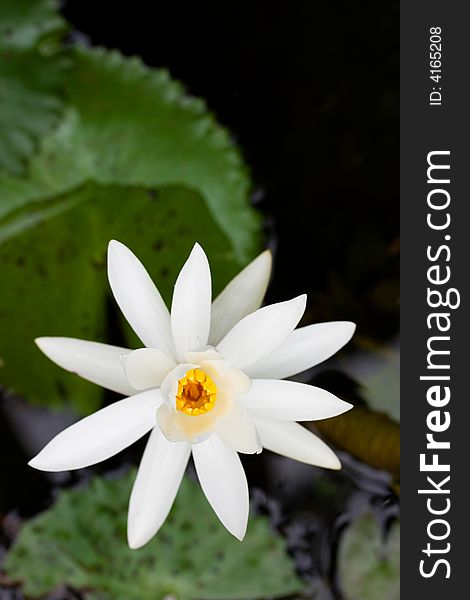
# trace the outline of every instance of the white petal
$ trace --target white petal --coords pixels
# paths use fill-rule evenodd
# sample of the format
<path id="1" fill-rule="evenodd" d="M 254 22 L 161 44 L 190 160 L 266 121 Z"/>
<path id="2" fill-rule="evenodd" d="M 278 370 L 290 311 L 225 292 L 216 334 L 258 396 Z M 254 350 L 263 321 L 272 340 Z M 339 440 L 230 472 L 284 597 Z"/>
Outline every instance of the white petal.
<path id="1" fill-rule="evenodd" d="M 182 479 L 190 454 L 190 445 L 186 443 L 179 443 L 169 442 L 157 427 L 155 427 L 148 440 L 132 491 L 130 499 L 128 517 L 128 545 L 133 549 L 139 548 L 146 544 L 157 532 L 165 520 L 171 508 Z"/>
<path id="2" fill-rule="evenodd" d="M 201 443 L 192 446 L 193 456 L 198 477 L 203 490 L 208 500 L 218 517 L 229 532 L 241 541 L 244 537 L 247 525 L 249 509 L 249 499 L 247 482 L 243 467 L 237 453 L 224 444 L 215 434 L 208 439 Z"/>
<path id="3" fill-rule="evenodd" d="M 211 325 L 209 343 L 215 345 L 243 318 L 258 309 L 261 305 L 270 279 L 272 264 L 272 253 L 268 250 L 262 253 L 237 275 L 229 283 L 217 297 L 212 304 Z"/>
<path id="4" fill-rule="evenodd" d="M 319 364 L 332 356 L 350 340 L 355 330 L 355 324 L 347 321 L 340 322 L 330 322 L 311 325 L 297 329 L 291 333 L 279 347 L 269 355 L 249 366 L 246 371 L 250 376 L 258 378 L 270 378 L 283 379 L 294 375 Z"/>
<path id="5" fill-rule="evenodd" d="M 175 412 L 164 403 L 157 409 L 157 423 L 159 428 L 167 440 L 172 442 L 191 441 L 184 430 L 178 426 L 179 421 Z"/>
<path id="6" fill-rule="evenodd" d="M 326 468 L 335 469 L 341 469 L 341 463 L 334 453 L 321 439 L 301 425 L 297 423 L 280 421 L 255 417 L 255 422 L 263 447 L 277 453 L 301 462 Z"/>
<path id="7" fill-rule="evenodd" d="M 185 441 L 192 443 L 198 443 L 206 439 L 213 433 L 217 420 L 217 415 L 214 414 L 215 410 L 209 412 L 205 414 L 196 416 L 190 416 L 174 411 L 165 404 L 162 404 L 157 411 L 157 422 L 159 427 L 167 439 L 174 442 Z"/>
<path id="8" fill-rule="evenodd" d="M 131 385 L 138 390 L 143 390 L 160 386 L 167 374 L 176 366 L 175 362 L 160 350 L 155 348 L 142 348 L 132 352 L 124 357 L 122 361 L 125 373 Z"/>
<path id="9" fill-rule="evenodd" d="M 169 356 L 173 356 L 174 352 L 171 334 L 169 313 L 161 296 L 141 262 L 128 248 L 116 240 L 112 240 L 108 247 L 108 276 L 110 285 L 115 298 L 123 314 L 145 346 L 159 348 Z"/>
<path id="10" fill-rule="evenodd" d="M 218 351 L 237 368 L 244 368 L 268 355 L 283 342 L 296 326 L 304 313 L 306 302 L 306 295 L 302 295 L 291 300 L 267 306 L 260 309 L 244 318 L 236 325 L 231 330 L 217 346 Z"/>
<path id="11" fill-rule="evenodd" d="M 125 375 L 121 360 L 121 356 L 129 354 L 131 350 L 124 348 L 112 346 L 96 342 L 64 337 L 42 337 L 36 339 L 35 342 L 44 354 L 61 367 L 105 388 L 115 391 L 126 396 L 136 394 L 136 389 L 131 386 Z"/>
<path id="12" fill-rule="evenodd" d="M 212 346 L 207 346 L 199 351 L 191 352 L 186 353 L 183 358 L 183 362 L 190 363 L 198 364 L 199 365 L 204 362 L 209 361 L 223 360 L 222 355 L 218 352 Z"/>
<path id="13" fill-rule="evenodd" d="M 185 353 L 206 346 L 208 339 L 210 323 L 211 297 L 211 276 L 207 257 L 199 244 L 195 244 L 189 257 L 180 272 L 175 285 L 171 311 L 171 328 L 177 355 L 183 361 Z"/>
<path id="14" fill-rule="evenodd" d="M 151 429 L 156 424 L 156 411 L 161 402 L 161 395 L 158 390 L 150 390 L 116 402 L 81 420 L 64 430 L 51 440 L 40 453 L 29 462 L 30 466 L 45 471 L 59 471 L 83 468 L 100 462 L 114 455 L 136 441 Z"/>
<path id="15" fill-rule="evenodd" d="M 319 420 L 339 415 L 350 409 L 352 405 L 341 400 L 332 394 L 320 388 L 305 384 L 290 381 L 263 379 L 254 379 L 250 391 L 240 399 L 242 403 L 249 412 L 269 418 L 282 420 L 299 421 Z"/>
<path id="16" fill-rule="evenodd" d="M 249 454 L 260 453 L 262 448 L 258 434 L 252 419 L 246 411 L 242 410 L 227 418 L 218 420 L 215 428 L 215 432 L 222 441 L 235 451 Z"/>
<path id="17" fill-rule="evenodd" d="M 223 390 L 235 398 L 246 393 L 251 387 L 251 380 L 242 370 L 233 368 L 227 361 L 219 360 L 214 361 L 209 361 L 201 363 L 201 368 L 211 377 L 216 384 L 219 391 Z"/>

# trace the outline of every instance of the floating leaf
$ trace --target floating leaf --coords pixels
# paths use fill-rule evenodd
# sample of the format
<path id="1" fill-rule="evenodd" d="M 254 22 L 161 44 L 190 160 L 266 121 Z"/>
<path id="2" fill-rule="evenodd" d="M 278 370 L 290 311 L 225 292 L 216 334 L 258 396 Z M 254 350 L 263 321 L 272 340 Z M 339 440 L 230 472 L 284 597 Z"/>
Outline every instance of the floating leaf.
<path id="1" fill-rule="evenodd" d="M 327 419 L 306 424 L 308 428 L 318 431 L 337 448 L 345 451 L 362 461 L 376 468 L 388 471 L 395 476 L 399 476 L 400 466 L 400 426 L 385 414 L 372 411 L 366 407 L 356 406 L 351 410 L 333 419 Z"/>
<path id="2" fill-rule="evenodd" d="M 376 519 L 371 514 L 367 513 L 358 519 L 346 530 L 340 543 L 338 560 L 339 570 L 339 579 L 342 585 L 346 600 L 398 600 L 400 596 L 400 560 L 399 556 L 400 538 L 399 523 L 394 524 L 384 540 Z"/>
<path id="3" fill-rule="evenodd" d="M 137 551 L 129 549 L 126 542 L 126 515 L 129 495 L 135 471 L 115 482 L 95 478 L 87 489 L 63 491 L 55 505 L 46 512 L 24 525 L 4 564 L 7 575 L 13 579 L 22 581 L 25 594 L 37 599 L 63 583 L 83 591 L 86 600 L 153 600 L 170 596 L 180 600 L 234 600 L 281 597 L 298 592 L 302 586 L 295 574 L 292 562 L 285 552 L 283 540 L 271 530 L 266 518 L 254 516 L 250 520 L 245 541 L 241 543 L 231 536 L 219 522 L 203 496 L 199 486 L 187 479 L 183 481 L 174 506 L 164 527 L 150 543 Z"/>
<path id="4" fill-rule="evenodd" d="M 57 0 L 3 0 L 0 4 L 0 52 L 6 51 L 29 50 L 40 46 L 47 40 L 52 38 L 57 39 L 67 28 L 66 22 L 59 13 Z"/>
<path id="5" fill-rule="evenodd" d="M 68 71 L 65 90 L 70 108 L 62 125 L 43 141 L 42 153 L 31 163 L 30 177 L 37 187 L 22 191 L 30 202 L 54 197 L 91 180 L 106 185 L 129 185 L 153 188 L 165 185 L 183 185 L 198 192 L 204 199 L 216 223 L 232 244 L 236 258 L 241 265 L 252 256 L 259 243 L 260 218 L 247 203 L 249 181 L 243 161 L 224 128 L 219 126 L 200 100 L 188 97 L 179 83 L 171 79 L 166 71 L 148 69 L 136 58 L 126 59 L 118 53 L 97 49 L 74 48 L 70 55 L 74 67 Z M 9 193 L 5 202 L 16 206 L 18 202 L 15 194 Z M 5 180 L 4 184 L 10 192 L 13 184 Z"/>
<path id="6" fill-rule="evenodd" d="M 17 174 L 25 171 L 29 159 L 38 148 L 40 139 L 45 135 L 58 123 L 62 109 L 61 86 L 68 62 L 65 57 L 56 53 L 59 35 L 65 29 L 65 23 L 56 10 L 56 3 L 42 0 L 6 0 L 0 4 L 0 167 Z"/>
<path id="7" fill-rule="evenodd" d="M 356 351 L 340 358 L 338 362 L 338 367 L 348 373 L 361 382 L 361 392 L 368 406 L 378 412 L 385 412 L 392 420 L 400 421 L 400 358 L 398 337 L 384 343 L 378 343 L 372 338 L 360 335 L 355 338 Z"/>
<path id="8" fill-rule="evenodd" d="M 151 192 L 135 187 L 103 186 L 88 184 L 68 194 L 58 197 L 39 210 L 29 206 L 0 224 L 0 237 L 5 236 L 0 248 L 0 260 L 3 281 L 15 283 L 3 286 L 0 296 L 0 358 L 3 365 L 1 376 L 6 385 L 36 403 L 60 406 L 69 400 L 79 412 L 90 412 L 99 406 L 103 390 L 59 368 L 42 355 L 32 342 L 36 336 L 58 335 L 106 341 L 106 308 L 110 295 L 106 272 L 106 252 L 108 240 L 115 238 L 132 247 L 148 268 L 168 304 L 176 277 L 195 240 L 200 240 L 208 254 L 217 290 L 235 274 L 237 268 L 229 241 L 221 232 L 199 194 L 181 187 L 165 187 Z M 129 345 L 136 344 L 136 340 L 127 328 Z M 22 235 L 9 236 L 9 231 L 22 229 Z M 108 304 L 114 308 L 114 300 Z"/>
<path id="9" fill-rule="evenodd" d="M 361 376 L 361 382 L 367 404 L 376 411 L 385 412 L 391 419 L 400 422 L 400 362 L 399 343 L 397 339 L 388 344 L 378 347 L 372 344 L 369 350 L 365 352 L 359 350 L 351 361 L 356 368 L 356 373 Z"/>

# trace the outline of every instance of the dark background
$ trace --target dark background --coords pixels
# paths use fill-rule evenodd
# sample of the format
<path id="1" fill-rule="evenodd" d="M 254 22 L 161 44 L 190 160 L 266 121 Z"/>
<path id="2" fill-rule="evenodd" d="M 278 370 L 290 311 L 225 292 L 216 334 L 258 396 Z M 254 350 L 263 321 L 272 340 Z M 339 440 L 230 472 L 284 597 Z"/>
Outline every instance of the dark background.
<path id="1" fill-rule="evenodd" d="M 253 199 L 266 216 L 266 229 L 277 249 L 275 274 L 267 301 L 282 299 L 307 291 L 310 298 L 305 322 L 342 318 L 358 322 L 358 334 L 383 340 L 396 333 L 398 325 L 398 193 L 399 179 L 398 128 L 399 28 L 398 2 L 390 1 L 352 3 L 296 0 L 285 3 L 253 2 L 195 2 L 138 0 L 114 3 L 85 0 L 68 0 L 63 6 L 66 19 L 93 44 L 119 49 L 126 55 L 139 54 L 149 66 L 168 68 L 173 77 L 182 80 L 191 94 L 204 98 L 221 123 L 231 130 L 252 172 L 254 182 Z"/>

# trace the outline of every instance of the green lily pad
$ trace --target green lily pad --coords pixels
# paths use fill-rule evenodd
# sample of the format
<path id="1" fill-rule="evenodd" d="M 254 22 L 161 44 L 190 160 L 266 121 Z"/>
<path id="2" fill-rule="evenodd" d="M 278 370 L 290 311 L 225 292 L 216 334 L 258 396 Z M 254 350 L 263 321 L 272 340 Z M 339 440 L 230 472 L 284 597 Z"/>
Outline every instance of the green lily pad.
<path id="1" fill-rule="evenodd" d="M 400 542 L 400 534 L 399 523 L 394 524 L 384 540 L 377 522 L 373 515 L 366 513 L 354 522 L 345 532 L 340 544 L 338 560 L 339 570 L 339 580 L 343 588 L 346 600 L 398 600 L 400 596 L 400 558 L 399 554 Z"/>
<path id="2" fill-rule="evenodd" d="M 239 264 L 245 263 L 259 247 L 260 217 L 247 203 L 249 179 L 239 152 L 231 141 L 227 131 L 218 125 L 201 100 L 187 96 L 181 84 L 171 79 L 166 71 L 146 68 L 137 58 L 124 58 L 118 53 L 96 48 L 91 50 L 75 47 L 68 55 L 73 65 L 65 81 L 65 93 L 69 109 L 61 125 L 43 139 L 42 152 L 31 161 L 29 175 L 31 186 L 0 179 L 0 190 L 5 186 L 4 213 L 14 209 L 21 203 L 41 202 L 71 190 L 90 180 L 105 185 L 128 185 L 152 188 L 168 185 L 182 185 L 198 192 L 204 199 L 216 223 L 230 241 Z"/>
<path id="3" fill-rule="evenodd" d="M 204 497 L 198 485 L 187 479 L 183 481 L 174 506 L 162 530 L 144 548 L 130 551 L 126 542 L 126 514 L 129 495 L 135 471 L 120 480 L 111 481 L 95 478 L 87 489 L 63 491 L 52 508 L 24 525 L 16 542 L 6 557 L 4 568 L 9 577 L 22 582 L 24 591 L 30 598 L 38 598 L 64 584 L 83 591 L 87 600 L 154 600 L 158 598 L 172 597 L 178 600 L 234 600 L 283 597 L 301 591 L 302 585 L 294 571 L 293 563 L 286 553 L 283 539 L 272 531 L 266 517 L 252 516 L 243 543 L 232 537 L 219 522 Z"/>
<path id="4" fill-rule="evenodd" d="M 67 28 L 67 24 L 59 12 L 57 0 L 3 0 L 0 4 L 0 52 L 6 51 L 29 50 L 36 47 L 41 47 L 46 40 L 57 39 Z"/>
<path id="5" fill-rule="evenodd" d="M 63 105 L 61 96 L 62 82 L 69 61 L 60 52 L 59 43 L 60 37 L 67 25 L 56 11 L 56 3 L 42 0 L 6 0 L 0 3 L 0 104 L 2 108 L 0 115 L 0 167 L 12 173 L 20 174 L 25 172 L 28 160 L 38 150 L 40 140 L 57 125 L 62 114 Z"/>
<path id="6" fill-rule="evenodd" d="M 1 377 L 6 386 L 36 403 L 57 407 L 68 403 L 78 412 L 87 413 L 99 407 L 103 390 L 54 365 L 34 345 L 33 338 L 45 335 L 56 335 L 106 341 L 107 311 L 115 309 L 108 285 L 106 271 L 106 250 L 109 239 L 118 239 L 132 248 L 145 264 L 169 306 L 174 281 L 195 240 L 200 240 L 208 254 L 217 291 L 238 271 L 230 243 L 214 221 L 203 200 L 196 192 L 173 186 L 150 191 L 135 187 L 104 186 L 91 183 L 57 198 L 42 211 L 28 207 L 0 226 L 0 238 L 3 232 L 5 238 L 0 247 L 0 260 L 3 280 L 15 283 L 3 287 L 0 297 L 0 321 L 2 328 L 0 343 Z M 142 346 L 126 326 L 125 331 L 129 346 L 134 347 Z M 8 230 L 22 228 L 22 234 L 8 237 Z"/>

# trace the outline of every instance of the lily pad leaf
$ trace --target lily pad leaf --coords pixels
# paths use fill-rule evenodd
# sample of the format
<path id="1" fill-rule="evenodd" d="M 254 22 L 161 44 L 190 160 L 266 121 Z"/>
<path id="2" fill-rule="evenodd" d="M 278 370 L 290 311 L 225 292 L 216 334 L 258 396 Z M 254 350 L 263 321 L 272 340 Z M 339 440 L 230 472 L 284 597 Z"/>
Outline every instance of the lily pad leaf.
<path id="1" fill-rule="evenodd" d="M 63 104 L 59 94 L 63 76 L 68 64 L 67 58 L 60 56 L 45 57 L 34 50 L 26 52 L 6 54 L 0 54 L 0 105 L 2 109 L 0 113 L 0 166 L 10 172 L 20 174 L 25 172 L 29 158 L 38 150 L 40 140 L 57 125 L 62 115 Z"/>
<path id="2" fill-rule="evenodd" d="M 366 513 L 355 521 L 345 532 L 340 544 L 338 561 L 339 567 L 339 576 L 344 592 L 346 600 L 398 600 L 400 596 L 400 559 L 399 555 L 400 539 L 399 523 L 394 523 L 384 540 L 376 519 L 371 513 Z"/>
<path id="3" fill-rule="evenodd" d="M 95 478 L 87 489 L 63 491 L 52 508 L 24 525 L 16 542 L 6 557 L 4 568 L 9 577 L 22 582 L 24 591 L 30 598 L 39 598 L 61 585 L 65 584 L 82 591 L 86 600 L 152 600 L 169 597 L 179 600 L 251 600 L 282 597 L 299 592 L 303 588 L 294 571 L 293 563 L 286 553 L 283 539 L 272 531 L 265 517 L 251 516 L 245 541 L 241 544 L 221 526 L 205 499 L 198 485 L 186 478 L 183 482 L 170 515 L 162 529 L 146 546 L 136 551 L 128 548 L 126 541 L 126 516 L 129 493 L 135 474 L 133 470 L 122 479 L 112 481 Z"/>
<path id="4" fill-rule="evenodd" d="M 56 2 L 52 0 L 5 0 L 0 3 L 0 107 L 0 169 L 4 169 L 12 173 L 21 174 L 26 171 L 28 160 L 38 150 L 40 141 L 58 122 L 62 114 L 62 80 L 69 62 L 61 50 L 60 44 L 61 37 L 68 26 L 58 11 Z"/>
<path id="5" fill-rule="evenodd" d="M 0 4 L 0 52 L 8 51 L 29 50 L 40 47 L 46 40 L 57 39 L 67 30 L 67 23 L 60 14 L 57 0 L 3 0 Z"/>
<path id="6" fill-rule="evenodd" d="M 75 47 L 70 54 L 74 67 L 69 72 L 65 88 L 70 108 L 66 122 L 44 141 L 43 152 L 31 166 L 32 179 L 50 187 L 51 195 L 56 195 L 91 180 L 104 185 L 128 185 L 152 188 L 167 185 L 182 185 L 198 192 L 204 199 L 216 223 L 233 245 L 236 259 L 242 264 L 254 253 L 259 243 L 260 218 L 248 204 L 249 178 L 238 150 L 231 140 L 227 131 L 216 122 L 201 100 L 189 97 L 181 84 L 171 79 L 166 71 L 147 68 L 138 58 L 128 59 L 116 52 Z"/>
<path id="7" fill-rule="evenodd" d="M 214 280 L 222 287 L 237 271 L 230 244 L 215 223 L 199 194 L 181 187 L 168 187 L 149 192 L 140 188 L 89 184 L 73 192 L 55 199 L 40 211 L 31 207 L 20 211 L 0 226 L 0 235 L 6 237 L 0 247 L 0 260 L 3 280 L 15 283 L 3 287 L 0 296 L 0 340 L 1 380 L 12 390 L 22 394 L 32 402 L 52 406 L 62 406 L 67 403 L 78 412 L 86 413 L 97 409 L 102 397 L 102 390 L 53 364 L 35 347 L 34 338 L 45 335 L 55 335 L 103 341 L 120 333 L 114 329 L 107 332 L 109 311 L 118 310 L 110 294 L 106 272 L 106 252 L 109 239 L 118 239 L 133 249 L 147 267 L 168 304 L 178 272 L 196 240 L 202 243 L 210 259 Z M 126 329 L 128 345 L 137 347 L 143 345 Z M 8 238 L 8 230 L 24 229 L 22 235 Z"/>

